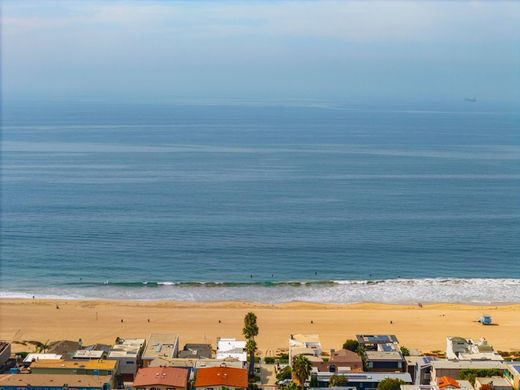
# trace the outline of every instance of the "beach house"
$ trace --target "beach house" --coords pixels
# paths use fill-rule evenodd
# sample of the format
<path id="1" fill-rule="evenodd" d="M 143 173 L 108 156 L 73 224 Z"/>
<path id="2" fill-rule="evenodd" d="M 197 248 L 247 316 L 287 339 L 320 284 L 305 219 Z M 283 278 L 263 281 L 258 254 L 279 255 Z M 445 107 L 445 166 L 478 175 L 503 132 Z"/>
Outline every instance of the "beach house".
<path id="1" fill-rule="evenodd" d="M 220 360 L 229 359 L 235 359 L 245 364 L 247 360 L 247 354 L 245 350 L 246 340 L 239 340 L 232 338 L 217 338 L 217 349 L 216 358 Z"/>
<path id="2" fill-rule="evenodd" d="M 434 384 L 438 383 L 439 379 L 444 376 L 453 378 L 457 380 L 460 379 L 460 372 L 465 369 L 496 369 L 504 371 L 506 367 L 502 362 L 490 360 L 487 361 L 473 360 L 464 361 L 460 360 L 456 361 L 448 360 L 436 360 L 431 363 L 432 370 L 431 371 L 431 383 Z"/>
<path id="3" fill-rule="evenodd" d="M 237 360 L 232 358 L 224 359 L 217 359 L 211 358 L 207 359 L 189 358 L 176 358 L 165 360 L 158 358 L 151 363 L 149 367 L 177 367 L 193 369 L 212 367 L 216 367 L 225 366 L 229 367 L 242 368 L 244 367 L 243 362 Z"/>
<path id="4" fill-rule="evenodd" d="M 436 357 L 418 355 L 420 356 L 415 355 L 413 356 L 408 356 L 404 357 L 406 364 L 406 371 L 411 375 L 413 383 L 417 385 L 429 385 L 431 381 L 432 362 L 438 360 Z"/>
<path id="5" fill-rule="evenodd" d="M 364 355 L 368 371 L 383 372 L 405 372 L 405 360 L 401 352 L 398 340 L 395 335 L 357 335 L 356 338 L 360 345 L 364 347 L 365 351 Z"/>
<path id="6" fill-rule="evenodd" d="M 346 349 L 341 349 L 339 350 L 331 350 L 329 360 L 327 361 L 311 362 L 313 368 L 317 371 L 325 371 L 334 373 L 353 372 L 363 372 L 363 365 L 361 357 L 356 353 Z"/>
<path id="7" fill-rule="evenodd" d="M 503 361 L 502 356 L 496 352 L 492 346 L 483 338 L 479 340 L 468 339 L 461 337 L 446 337 L 446 357 L 450 360 L 486 360 Z"/>
<path id="8" fill-rule="evenodd" d="M 197 369 L 194 385 L 195 390 L 244 390 L 248 388 L 248 376 L 247 369 L 241 368 L 236 368 L 221 366 L 222 367 L 203 368 Z"/>
<path id="9" fill-rule="evenodd" d="M 321 356 L 322 352 L 322 348 L 320 340 L 319 335 L 315 334 L 291 334 L 289 340 L 289 349 L 288 354 L 289 360 L 289 364 L 292 364 L 293 358 L 299 355 L 303 355 L 313 362 L 318 363 L 322 361 Z"/>
<path id="10" fill-rule="evenodd" d="M 208 359 L 212 357 L 212 349 L 210 344 L 196 344 L 192 343 L 190 344 L 185 344 L 184 348 L 179 353 L 177 357 L 182 358 Z"/>
<path id="11" fill-rule="evenodd" d="M 118 338 L 112 348 L 107 357 L 108 360 L 113 360 L 118 362 L 117 367 L 117 374 L 121 376 L 124 381 L 132 381 L 141 363 L 141 357 L 145 343 L 145 340 L 141 338 L 131 339 L 120 339 Z"/>
<path id="12" fill-rule="evenodd" d="M 82 390 L 110 390 L 112 386 L 112 377 L 99 375 L 82 375 L 66 374 L 62 375 L 46 374 L 36 374 L 8 374 L 0 375 L 0 390 L 69 390 L 73 389 Z"/>
<path id="13" fill-rule="evenodd" d="M 153 333 L 147 339 L 144 351 L 142 354 L 142 363 L 144 367 L 148 367 L 154 359 L 160 358 L 165 360 L 177 357 L 179 346 L 179 336 L 176 334 L 165 334 Z"/>
<path id="14" fill-rule="evenodd" d="M 184 368 L 164 367 L 148 367 L 139 369 L 135 377 L 132 387 L 135 390 L 187 390 L 188 386 L 188 370 Z"/>

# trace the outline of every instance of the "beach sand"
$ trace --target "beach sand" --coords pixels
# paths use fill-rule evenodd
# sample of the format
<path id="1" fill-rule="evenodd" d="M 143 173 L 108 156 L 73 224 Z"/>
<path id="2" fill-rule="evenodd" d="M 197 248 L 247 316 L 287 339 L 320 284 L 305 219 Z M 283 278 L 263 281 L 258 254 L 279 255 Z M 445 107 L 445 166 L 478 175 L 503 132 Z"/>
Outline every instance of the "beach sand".
<path id="1" fill-rule="evenodd" d="M 1 299 L 0 304 L 0 339 L 11 341 L 31 340 L 50 341 L 64 339 L 77 340 L 81 338 L 85 344 L 96 343 L 113 343 L 115 338 L 145 337 L 152 332 L 171 332 L 179 334 L 181 346 L 188 342 L 207 342 L 215 346 L 216 337 L 240 337 L 245 313 L 252 310 L 257 314 L 260 331 L 257 341 L 261 355 L 272 355 L 275 350 L 287 348 L 290 333 L 319 333 L 324 350 L 341 348 L 342 342 L 359 334 L 391 333 L 397 336 L 402 345 L 426 352 L 445 349 L 445 337 L 450 335 L 477 338 L 484 337 L 499 350 L 520 350 L 520 305 L 488 306 L 441 304 L 425 305 L 421 308 L 416 305 L 355 304 L 345 305 L 298 303 L 271 305 L 238 302 L 200 303 L 161 301 L 149 302 L 115 301 L 43 300 Z M 491 314 L 497 326 L 483 326 L 476 321 L 483 313 Z M 31 348 L 15 344 L 12 351 L 23 351 Z"/>

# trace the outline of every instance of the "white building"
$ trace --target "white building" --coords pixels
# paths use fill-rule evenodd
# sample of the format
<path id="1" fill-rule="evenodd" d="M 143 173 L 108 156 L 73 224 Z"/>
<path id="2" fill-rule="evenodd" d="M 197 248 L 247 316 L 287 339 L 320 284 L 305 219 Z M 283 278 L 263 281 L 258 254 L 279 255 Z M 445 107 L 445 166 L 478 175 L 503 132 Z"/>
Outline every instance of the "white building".
<path id="1" fill-rule="evenodd" d="M 105 352 L 101 350 L 78 350 L 73 354 L 72 359 L 75 360 L 101 360 L 105 358 Z"/>
<path id="2" fill-rule="evenodd" d="M 243 363 L 247 362 L 247 354 L 245 350 L 246 342 L 245 340 L 239 340 L 232 338 L 217 338 L 217 352 L 216 359 L 235 359 Z"/>
<path id="3" fill-rule="evenodd" d="M 446 337 L 446 357 L 450 360 L 482 360 L 503 361 L 502 356 L 497 353 L 492 346 L 488 344 L 486 340 L 482 338 L 479 340 L 467 339 L 460 337 Z"/>
<path id="4" fill-rule="evenodd" d="M 145 339 L 127 339 L 114 345 L 107 358 L 109 360 L 114 360 L 118 361 L 117 370 L 117 374 L 121 375 L 125 379 L 131 380 L 135 375 L 140 364 L 142 351 L 145 344 Z"/>
<path id="5" fill-rule="evenodd" d="M 27 355 L 23 361 L 24 363 L 29 364 L 33 362 L 33 361 L 44 360 L 58 360 L 62 359 L 62 355 L 57 354 L 45 353 L 31 353 Z"/>
<path id="6" fill-rule="evenodd" d="M 293 357 L 300 355 L 304 355 L 308 357 L 313 357 L 320 358 L 322 352 L 322 348 L 320 340 L 319 335 L 315 334 L 297 334 L 293 335 L 290 335 L 289 342 L 289 364 L 292 364 Z"/>

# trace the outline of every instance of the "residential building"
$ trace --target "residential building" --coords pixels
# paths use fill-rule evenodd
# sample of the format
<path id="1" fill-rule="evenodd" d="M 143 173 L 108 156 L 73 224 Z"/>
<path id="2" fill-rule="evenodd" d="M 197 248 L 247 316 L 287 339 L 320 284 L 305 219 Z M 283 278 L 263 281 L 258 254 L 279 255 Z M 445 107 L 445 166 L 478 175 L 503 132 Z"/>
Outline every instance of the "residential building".
<path id="1" fill-rule="evenodd" d="M 508 379 L 508 380 L 516 390 L 520 389 L 520 364 L 508 364 L 505 366 L 504 377 Z"/>
<path id="2" fill-rule="evenodd" d="M 295 357 L 299 355 L 304 355 L 312 361 L 319 362 L 321 361 L 322 348 L 320 340 L 319 335 L 315 334 L 296 334 L 290 335 L 289 342 L 289 365 Z M 313 357 L 317 358 L 319 359 L 313 359 Z"/>
<path id="3" fill-rule="evenodd" d="M 183 349 L 183 350 L 179 352 L 178 357 L 181 358 L 208 359 L 212 358 L 212 349 L 210 344 L 186 344 Z"/>
<path id="4" fill-rule="evenodd" d="M 188 369 L 172 367 L 148 367 L 139 369 L 132 385 L 133 390 L 169 390 L 174 389 L 183 390 L 187 390 L 188 386 Z"/>
<path id="5" fill-rule="evenodd" d="M 175 334 L 166 334 L 152 333 L 146 342 L 145 348 L 142 354 L 143 367 L 148 367 L 153 360 L 157 358 L 169 359 L 177 357 L 179 346 L 179 337 Z"/>
<path id="6" fill-rule="evenodd" d="M 365 357 L 368 371 L 383 372 L 405 372 L 405 361 L 400 351 L 397 350 L 393 351 L 365 351 Z"/>
<path id="7" fill-rule="evenodd" d="M 483 361 L 475 360 L 465 361 L 438 360 L 431 362 L 431 383 L 437 383 L 439 379 L 444 376 L 453 378 L 457 380 L 460 379 L 459 373 L 464 369 L 496 369 L 505 370 L 505 365 L 499 361 Z"/>
<path id="8" fill-rule="evenodd" d="M 317 371 L 326 371 L 335 373 L 350 372 L 363 372 L 363 365 L 361 357 L 356 353 L 346 349 L 341 349 L 337 351 L 333 350 L 330 351 L 330 356 L 328 362 L 312 362 L 312 366 Z"/>
<path id="9" fill-rule="evenodd" d="M 10 358 L 11 354 L 11 344 L 7 342 L 0 341 L 0 366 L 4 365 Z"/>
<path id="10" fill-rule="evenodd" d="M 482 338 L 479 340 L 468 339 L 460 337 L 446 337 L 446 357 L 450 360 L 486 360 L 503 361 L 502 356 L 497 353 L 492 346 L 488 344 L 486 340 Z"/>
<path id="11" fill-rule="evenodd" d="M 32 363 L 30 367 L 32 374 L 53 374 L 60 375 L 64 374 L 85 375 L 90 375 L 113 376 L 116 374 L 117 366 L 117 361 L 109 360 L 87 360 L 83 361 L 69 360 L 71 361 L 63 360 L 39 360 Z"/>
<path id="12" fill-rule="evenodd" d="M 242 368 L 235 368 L 223 366 L 219 367 L 205 368 L 198 369 L 195 377 L 194 388 L 197 390 L 222 390 L 226 389 L 233 390 L 244 390 L 248 388 L 248 374 L 246 369 Z"/>
<path id="13" fill-rule="evenodd" d="M 117 374 L 121 375 L 124 381 L 133 381 L 135 375 L 141 363 L 141 357 L 145 343 L 145 339 L 127 339 L 123 340 L 118 338 L 112 349 L 108 355 L 107 359 L 117 361 Z"/>
<path id="14" fill-rule="evenodd" d="M 497 376 L 492 377 L 477 377 L 475 380 L 475 390 L 513 390 L 513 386 L 508 380 L 503 377 Z"/>
<path id="15" fill-rule="evenodd" d="M 408 384 L 412 382 L 411 376 L 407 373 L 381 373 L 375 372 L 353 373 L 342 373 L 340 374 L 328 372 L 319 372 L 316 377 L 318 385 L 316 386 L 321 388 L 329 386 L 330 376 L 337 375 L 345 376 L 348 381 L 348 387 L 352 387 L 358 390 L 372 390 L 377 388 L 377 386 L 382 380 L 387 378 L 398 379 Z"/>
<path id="16" fill-rule="evenodd" d="M 385 348 L 390 348 L 393 350 L 399 349 L 399 343 L 397 337 L 394 335 L 356 335 L 356 338 L 359 344 L 363 346 L 365 350 L 381 350 Z"/>
<path id="17" fill-rule="evenodd" d="M 239 340 L 232 338 L 217 338 L 217 350 L 216 359 L 235 359 L 245 364 L 247 360 L 247 354 L 245 350 L 246 340 Z"/>
<path id="18" fill-rule="evenodd" d="M 51 353 L 30 353 L 24 358 L 23 362 L 25 365 L 29 365 L 33 362 L 35 362 L 41 360 L 61 360 L 63 355 Z"/>
<path id="19" fill-rule="evenodd" d="M 67 374 L 63 375 L 45 374 L 32 374 L 8 374 L 0 375 L 0 390 L 68 390 L 72 389 L 79 390 L 110 390 L 112 385 L 112 376 L 90 375 L 81 375 Z"/>
<path id="20" fill-rule="evenodd" d="M 100 350 L 78 350 L 72 355 L 72 359 L 75 360 L 102 360 L 106 358 L 106 354 L 104 351 Z"/>
<path id="21" fill-rule="evenodd" d="M 431 372 L 432 368 L 431 363 L 437 360 L 437 357 L 427 356 L 405 356 L 405 363 L 406 367 L 405 371 L 411 375 L 413 383 L 417 385 L 425 386 L 430 384 L 431 380 Z"/>
<path id="22" fill-rule="evenodd" d="M 180 358 L 176 358 L 165 360 L 158 358 L 151 362 L 149 367 L 180 367 L 196 369 L 200 368 L 215 367 L 226 366 L 228 367 L 243 368 L 243 363 L 236 359 L 229 358 L 227 359 L 200 359 Z"/>

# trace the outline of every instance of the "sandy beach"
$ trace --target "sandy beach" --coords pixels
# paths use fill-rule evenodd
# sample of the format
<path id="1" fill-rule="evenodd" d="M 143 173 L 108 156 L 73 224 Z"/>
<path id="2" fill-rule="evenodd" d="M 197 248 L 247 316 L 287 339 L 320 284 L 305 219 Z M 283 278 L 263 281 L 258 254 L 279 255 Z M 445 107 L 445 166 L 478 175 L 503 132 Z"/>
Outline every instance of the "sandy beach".
<path id="1" fill-rule="evenodd" d="M 260 353 L 270 355 L 276 350 L 287 346 L 287 339 L 291 333 L 319 333 L 325 349 L 340 348 L 343 341 L 359 333 L 395 333 L 403 345 L 423 351 L 444 350 L 445 336 L 454 335 L 477 338 L 484 337 L 499 350 L 520 350 L 520 305 L 484 306 L 437 304 L 419 306 L 371 304 L 333 305 L 298 303 L 271 305 L 235 302 L 207 303 L 165 302 L 46 300 L 0 300 L 0 339 L 12 341 L 30 340 L 49 341 L 64 339 L 76 340 L 82 338 L 85 343 L 112 343 L 116 337 L 145 337 L 151 332 L 175 332 L 179 334 L 181 344 L 188 342 L 208 342 L 214 344 L 217 337 L 241 337 L 244 313 L 254 311 L 258 317 L 260 333 L 257 339 Z M 476 321 L 483 312 L 492 314 L 497 326 L 482 326 Z M 14 344 L 13 351 L 27 350 L 27 347 Z"/>

